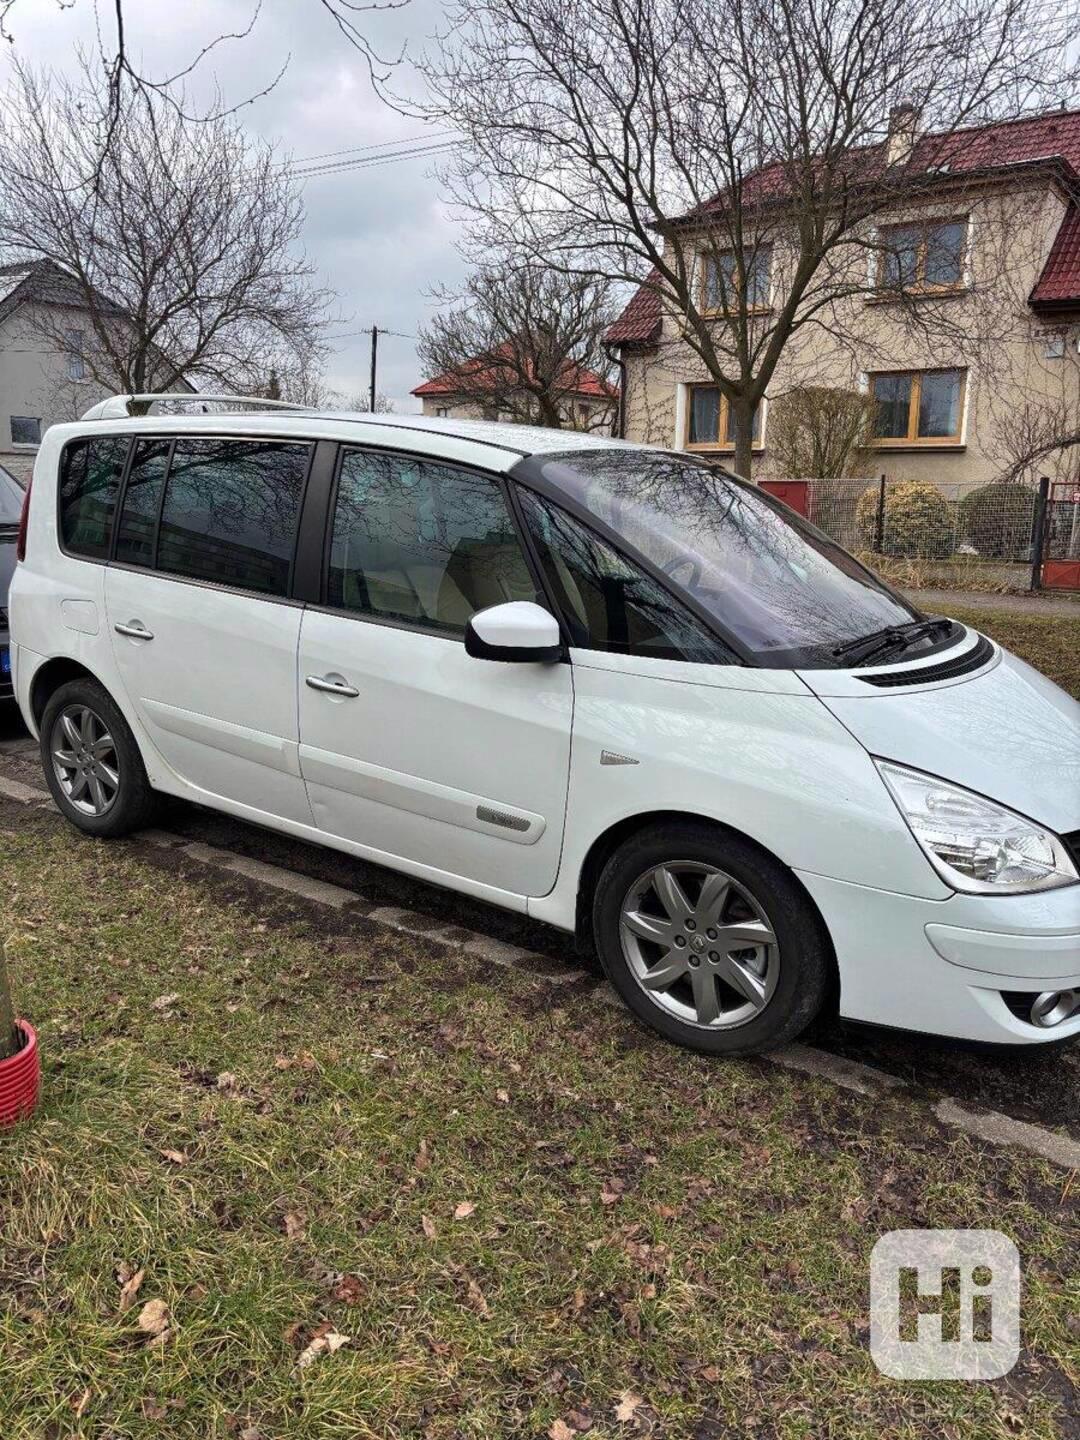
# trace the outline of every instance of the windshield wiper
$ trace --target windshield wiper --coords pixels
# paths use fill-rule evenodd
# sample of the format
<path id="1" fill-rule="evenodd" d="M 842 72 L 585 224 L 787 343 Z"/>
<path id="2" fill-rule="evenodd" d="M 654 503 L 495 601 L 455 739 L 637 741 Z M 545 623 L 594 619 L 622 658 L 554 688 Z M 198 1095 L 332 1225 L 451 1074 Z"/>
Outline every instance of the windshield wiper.
<path id="1" fill-rule="evenodd" d="M 848 661 L 853 665 L 897 648 L 903 649 L 917 640 L 938 633 L 946 633 L 951 627 L 952 622 L 944 617 L 939 619 L 911 622 L 903 625 L 889 626 L 834 647 L 831 653 L 835 659 Z"/>

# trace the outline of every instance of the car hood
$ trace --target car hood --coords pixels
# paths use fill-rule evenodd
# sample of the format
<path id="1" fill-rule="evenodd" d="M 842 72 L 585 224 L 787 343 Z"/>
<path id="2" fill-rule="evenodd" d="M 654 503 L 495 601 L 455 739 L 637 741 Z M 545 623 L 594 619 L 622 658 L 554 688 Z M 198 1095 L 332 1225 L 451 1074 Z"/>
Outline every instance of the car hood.
<path id="1" fill-rule="evenodd" d="M 870 753 L 955 782 L 999 802 L 1061 833 L 1080 828 L 1080 706 L 1058 686 L 1009 652 L 997 648 L 994 663 L 973 677 L 903 689 L 871 690 L 857 697 L 823 671 L 800 671 L 803 680 Z M 823 693 L 845 688 L 848 694 Z"/>
<path id="2" fill-rule="evenodd" d="M 0 610 L 6 610 L 8 603 L 8 592 L 11 579 L 14 573 L 16 561 L 16 547 L 17 531 L 0 526 Z"/>

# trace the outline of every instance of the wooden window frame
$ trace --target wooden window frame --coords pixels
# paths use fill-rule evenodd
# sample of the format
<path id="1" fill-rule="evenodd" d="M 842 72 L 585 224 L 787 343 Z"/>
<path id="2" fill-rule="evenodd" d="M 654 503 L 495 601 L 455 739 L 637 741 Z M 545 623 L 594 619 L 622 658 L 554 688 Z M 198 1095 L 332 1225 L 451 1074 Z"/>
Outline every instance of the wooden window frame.
<path id="1" fill-rule="evenodd" d="M 886 274 L 886 266 L 891 254 L 879 250 L 877 258 L 877 288 L 883 297 L 888 298 L 901 294 L 916 296 L 946 295 L 963 292 L 970 288 L 967 271 L 970 236 L 970 215 L 954 215 L 923 220 L 898 221 L 879 227 L 879 238 L 886 241 L 890 233 L 907 229 L 919 229 L 921 233 L 917 248 L 914 282 L 906 287 L 889 284 Z M 960 225 L 964 232 L 961 257 L 960 276 L 957 281 L 944 284 L 931 284 L 926 281 L 926 268 L 929 246 L 929 233 L 932 229 Z"/>
<path id="2" fill-rule="evenodd" d="M 696 453 L 704 452 L 733 454 L 735 450 L 734 440 L 729 438 L 719 438 L 715 441 L 690 441 L 693 404 L 693 391 L 700 389 L 717 390 L 719 398 L 718 437 L 730 437 L 730 406 L 726 397 L 716 384 L 707 382 L 695 382 L 685 384 L 686 400 L 682 440 L 684 450 Z M 764 442 L 766 415 L 765 410 L 766 402 L 763 398 L 757 407 L 761 418 L 758 437 L 751 442 L 752 452 L 764 451 Z"/>
<path id="3" fill-rule="evenodd" d="M 955 450 L 965 448 L 964 432 L 968 377 L 967 368 L 958 366 L 946 366 L 917 370 L 907 369 L 871 372 L 868 377 L 871 401 L 875 401 L 874 384 L 877 379 L 909 376 L 912 380 L 908 411 L 908 431 L 905 437 L 871 437 L 869 444 L 873 449 L 919 449 L 934 448 Z M 928 375 L 957 374 L 961 377 L 957 411 L 957 430 L 953 436 L 919 436 L 917 432 L 923 378 Z"/>
<path id="4" fill-rule="evenodd" d="M 710 262 L 718 264 L 723 256 L 734 256 L 736 252 L 733 247 L 717 251 L 703 251 L 701 257 L 701 276 L 699 288 L 699 307 L 703 315 L 708 318 L 727 318 L 722 307 L 713 307 L 708 304 L 708 267 Z M 768 255 L 767 289 L 768 294 L 764 303 L 747 306 L 745 311 L 746 315 L 758 315 L 771 313 L 773 308 L 772 301 L 773 278 L 772 271 L 773 246 L 769 244 L 761 246 L 751 253 L 755 256 Z"/>

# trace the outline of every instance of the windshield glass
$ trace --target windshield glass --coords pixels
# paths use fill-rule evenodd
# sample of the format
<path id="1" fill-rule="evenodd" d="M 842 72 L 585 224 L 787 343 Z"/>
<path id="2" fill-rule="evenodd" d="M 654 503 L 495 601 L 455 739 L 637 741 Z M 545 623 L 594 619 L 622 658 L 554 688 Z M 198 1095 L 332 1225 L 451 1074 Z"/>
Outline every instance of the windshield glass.
<path id="1" fill-rule="evenodd" d="M 832 667 L 844 662 L 833 654 L 835 647 L 892 626 L 923 619 L 922 614 L 863 567 L 854 557 L 808 522 L 762 492 L 717 468 L 660 452 L 612 448 L 538 459 L 544 479 L 585 507 L 701 605 L 763 665 L 774 667 Z"/>
<path id="2" fill-rule="evenodd" d="M 23 501 L 23 490 L 8 471 L 0 467 L 0 526 L 18 525 Z"/>

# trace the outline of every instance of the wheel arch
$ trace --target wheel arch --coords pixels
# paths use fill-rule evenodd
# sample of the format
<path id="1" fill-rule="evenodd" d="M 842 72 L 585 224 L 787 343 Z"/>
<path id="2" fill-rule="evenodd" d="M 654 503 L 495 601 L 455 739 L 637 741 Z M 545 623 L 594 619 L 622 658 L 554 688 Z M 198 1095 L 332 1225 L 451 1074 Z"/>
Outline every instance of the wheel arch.
<path id="1" fill-rule="evenodd" d="M 832 938 L 817 903 L 790 866 L 752 836 L 734 826 L 718 821 L 715 817 L 692 811 L 660 809 L 626 816 L 612 824 L 594 839 L 582 863 L 578 877 L 574 933 L 577 946 L 586 952 L 593 949 L 591 917 L 592 899 L 603 868 L 613 853 L 631 837 L 654 826 L 675 822 L 689 822 L 708 825 L 719 833 L 736 837 L 786 869 L 816 920 L 829 957 L 832 983 L 824 1007 L 826 1013 L 836 1014 L 839 1008 L 840 992 L 840 973 Z"/>
<path id="2" fill-rule="evenodd" d="M 34 723 L 39 729 L 48 701 L 60 686 L 76 679 L 90 679 L 109 691 L 100 678 L 84 664 L 67 656 L 58 656 L 46 660 L 35 672 L 30 686 L 29 701 Z"/>

